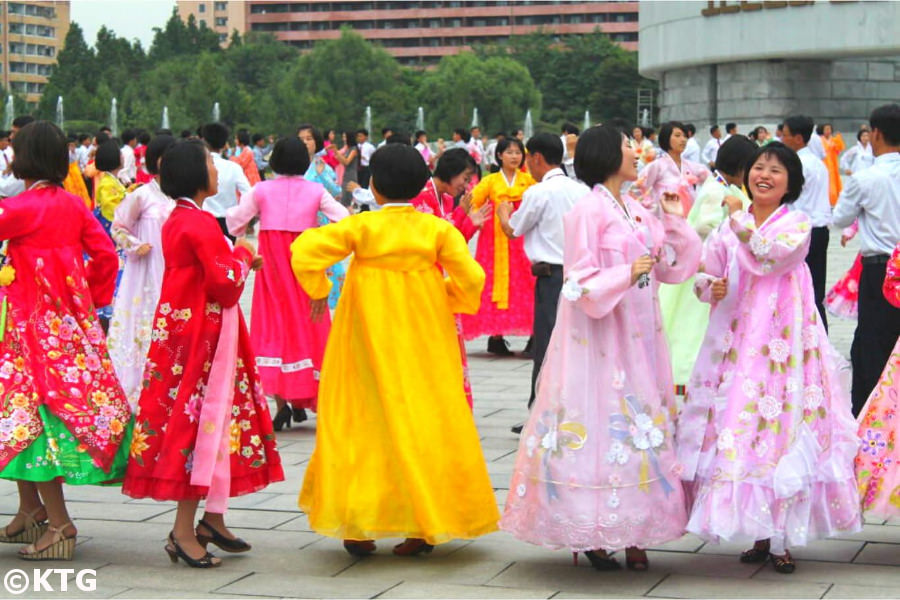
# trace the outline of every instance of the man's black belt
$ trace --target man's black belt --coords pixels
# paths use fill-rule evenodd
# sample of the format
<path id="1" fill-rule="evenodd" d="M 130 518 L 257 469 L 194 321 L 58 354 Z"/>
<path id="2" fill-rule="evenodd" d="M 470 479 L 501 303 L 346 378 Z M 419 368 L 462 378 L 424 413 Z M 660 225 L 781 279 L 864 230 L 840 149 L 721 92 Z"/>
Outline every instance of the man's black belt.
<path id="1" fill-rule="evenodd" d="M 887 254 L 880 255 L 864 256 L 860 259 L 863 265 L 876 265 L 887 264 L 890 258 Z"/>
<path id="2" fill-rule="evenodd" d="M 564 268 L 562 265 L 543 262 L 532 263 L 531 269 L 532 275 L 536 277 L 549 277 L 556 271 L 560 271 Z"/>

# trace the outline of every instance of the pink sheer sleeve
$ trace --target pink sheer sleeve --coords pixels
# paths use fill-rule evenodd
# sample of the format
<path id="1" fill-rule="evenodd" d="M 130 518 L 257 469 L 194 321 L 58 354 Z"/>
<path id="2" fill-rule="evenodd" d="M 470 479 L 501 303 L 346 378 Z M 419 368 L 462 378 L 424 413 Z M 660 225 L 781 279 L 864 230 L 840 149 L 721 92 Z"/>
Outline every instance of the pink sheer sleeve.
<path id="1" fill-rule="evenodd" d="M 695 278 L 694 287 L 695 294 L 700 301 L 707 303 L 712 303 L 712 283 L 725 277 L 728 265 L 728 250 L 723 238 L 727 231 L 719 227 L 708 235 L 703 246 L 700 264 Z"/>
<path id="2" fill-rule="evenodd" d="M 248 225 L 253 218 L 259 214 L 259 206 L 254 194 L 255 188 L 251 188 L 246 192 L 242 194 L 238 204 L 226 210 L 226 224 L 231 235 L 236 236 L 241 236 L 245 234 Z"/>
<path id="3" fill-rule="evenodd" d="M 653 270 L 659 281 L 663 283 L 675 284 L 683 282 L 695 274 L 700 262 L 702 247 L 702 243 L 699 236 L 683 217 L 667 214 L 663 214 L 661 222 L 666 234 L 663 240 L 663 250 L 661 258 Z"/>
<path id="4" fill-rule="evenodd" d="M 810 242 L 811 226 L 807 216 L 798 211 L 789 211 L 782 215 L 773 215 L 777 220 L 767 225 L 762 229 L 757 228 L 753 215 L 744 211 L 737 211 L 729 218 L 729 225 L 740 242 L 737 252 L 737 257 L 741 268 L 757 276 L 778 275 L 786 272 L 805 260 Z"/>

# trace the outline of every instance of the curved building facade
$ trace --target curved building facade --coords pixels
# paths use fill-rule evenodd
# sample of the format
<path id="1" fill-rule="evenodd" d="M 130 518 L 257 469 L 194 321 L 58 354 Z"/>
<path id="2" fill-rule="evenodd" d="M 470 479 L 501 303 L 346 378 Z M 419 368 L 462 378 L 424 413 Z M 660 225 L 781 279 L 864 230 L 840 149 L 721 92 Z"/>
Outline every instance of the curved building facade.
<path id="1" fill-rule="evenodd" d="M 675 119 L 696 123 L 699 132 L 710 123 L 736 122 L 743 133 L 757 125 L 773 126 L 789 114 L 802 113 L 812 116 L 817 122 L 831 122 L 837 130 L 854 132 L 876 106 L 900 101 L 900 2 L 819 1 L 730 2 L 640 2 L 639 35 L 639 67 L 641 74 L 660 81 L 660 121 Z"/>

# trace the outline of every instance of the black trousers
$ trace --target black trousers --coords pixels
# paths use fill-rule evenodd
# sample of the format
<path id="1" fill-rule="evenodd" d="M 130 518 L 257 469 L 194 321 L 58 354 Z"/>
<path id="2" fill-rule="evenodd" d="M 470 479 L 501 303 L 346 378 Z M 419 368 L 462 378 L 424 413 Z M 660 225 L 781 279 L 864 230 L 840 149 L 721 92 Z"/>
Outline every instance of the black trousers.
<path id="1" fill-rule="evenodd" d="M 533 364 L 531 392 L 528 404 L 529 409 L 535 400 L 536 383 L 550 340 L 556 319 L 558 303 L 563 283 L 563 270 L 561 265 L 551 265 L 551 272 L 549 276 L 537 276 L 535 287 L 533 329 L 533 344 L 532 348 Z"/>
<path id="2" fill-rule="evenodd" d="M 811 233 L 811 239 L 806 261 L 811 273 L 814 291 L 815 303 L 827 333 L 828 324 L 824 302 L 826 291 L 827 251 L 830 235 L 828 227 L 813 227 Z"/>
<path id="3" fill-rule="evenodd" d="M 371 176 L 371 172 L 369 167 L 360 165 L 358 171 L 358 180 L 359 186 L 365 188 L 369 188 L 369 185 Z"/>
<path id="4" fill-rule="evenodd" d="M 233 243 L 237 239 L 229 233 L 226 223 L 226 219 L 223 217 L 215 217 L 224 235 Z"/>
<path id="5" fill-rule="evenodd" d="M 900 310 L 889 303 L 884 297 L 882 290 L 886 269 L 886 262 L 867 263 L 865 256 L 859 284 L 858 311 L 858 322 L 851 347 L 852 377 L 852 400 L 854 416 L 858 416 L 870 394 L 875 387 L 889 359 L 900 332 Z"/>

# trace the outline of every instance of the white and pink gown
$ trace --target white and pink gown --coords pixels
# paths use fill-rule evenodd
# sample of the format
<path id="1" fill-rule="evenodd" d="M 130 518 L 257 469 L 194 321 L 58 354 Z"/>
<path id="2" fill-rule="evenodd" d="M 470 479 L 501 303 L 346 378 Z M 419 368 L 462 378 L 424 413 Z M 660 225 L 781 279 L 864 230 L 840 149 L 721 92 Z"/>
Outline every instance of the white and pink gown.
<path id="1" fill-rule="evenodd" d="M 682 202 L 685 216 L 689 214 L 695 200 L 698 189 L 711 174 L 707 167 L 698 163 L 682 158 L 680 168 L 669 154 L 664 152 L 641 171 L 641 176 L 632 188 L 640 194 L 639 199 L 645 207 L 657 210 L 660 201 L 664 193 L 677 194 Z"/>
<path id="2" fill-rule="evenodd" d="M 522 434 L 501 528 L 522 540 L 550 548 L 566 548 L 575 552 L 601 548 L 610 552 L 631 546 L 648 547 L 681 537 L 686 523 L 685 501 L 674 446 L 676 408 L 670 363 L 657 298 L 659 282 L 680 283 L 695 273 L 700 260 L 701 240 L 684 218 L 666 215 L 659 219 L 633 199 L 626 197 L 627 214 L 604 186 L 598 185 L 565 216 L 564 285 L 555 326 L 538 382 L 536 400 Z M 632 284 L 632 263 L 649 252 L 662 258 L 653 269 L 647 288 Z"/>
<path id="3" fill-rule="evenodd" d="M 815 306 L 811 276 L 805 261 L 812 227 L 806 215 L 783 204 L 758 229 L 751 212 L 737 211 L 707 238 L 695 288 L 701 300 L 711 302 L 711 282 L 728 276 L 727 297 L 712 305 L 709 327 L 688 386 L 688 394 L 678 422 L 678 455 L 693 503 L 687 529 L 706 540 L 751 543 L 769 538 L 773 554 L 782 555 L 784 548 L 802 546 L 814 540 L 859 530 L 861 522 L 853 460 L 859 447 L 851 407 L 846 364 L 830 344 Z"/>

